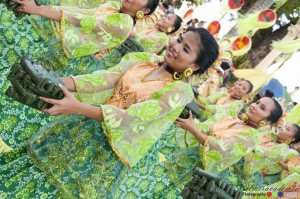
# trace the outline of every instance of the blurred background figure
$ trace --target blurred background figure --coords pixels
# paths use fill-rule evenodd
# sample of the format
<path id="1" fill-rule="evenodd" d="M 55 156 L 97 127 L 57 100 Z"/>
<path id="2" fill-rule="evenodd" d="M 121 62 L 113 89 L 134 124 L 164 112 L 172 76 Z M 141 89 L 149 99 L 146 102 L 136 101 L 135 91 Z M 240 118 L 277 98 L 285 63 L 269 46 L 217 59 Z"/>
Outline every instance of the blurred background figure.
<path id="1" fill-rule="evenodd" d="M 187 22 L 187 25 L 190 27 L 194 27 L 195 28 L 199 21 L 197 18 L 195 18 L 191 19 L 191 20 Z"/>
<path id="2" fill-rule="evenodd" d="M 176 6 L 176 0 L 172 0 L 171 4 L 170 4 L 168 9 L 168 13 L 174 14 Z"/>
<path id="3" fill-rule="evenodd" d="M 169 6 L 169 4 L 165 2 L 164 1 L 161 5 L 161 8 L 165 14 L 166 14 L 170 13 L 168 12 Z"/>
<path id="4" fill-rule="evenodd" d="M 198 23 L 198 27 L 203 27 L 206 22 L 204 21 L 199 21 Z"/>

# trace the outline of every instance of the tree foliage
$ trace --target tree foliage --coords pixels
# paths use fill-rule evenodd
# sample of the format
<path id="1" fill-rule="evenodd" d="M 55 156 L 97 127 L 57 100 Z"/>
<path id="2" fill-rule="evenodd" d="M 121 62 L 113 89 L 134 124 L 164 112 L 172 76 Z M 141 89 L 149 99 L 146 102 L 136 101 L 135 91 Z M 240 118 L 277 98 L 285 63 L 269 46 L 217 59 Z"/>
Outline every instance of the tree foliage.
<path id="1" fill-rule="evenodd" d="M 287 29 L 290 24 L 296 24 L 300 17 L 300 1 L 296 0 L 287 0 L 284 4 L 279 7 L 275 4 L 271 5 L 271 9 L 276 9 L 277 19 L 276 24 L 268 29 L 264 29 L 258 30 L 252 38 L 252 47 L 249 52 L 245 55 L 240 57 L 234 57 L 233 63 L 236 68 L 253 68 L 272 50 L 270 44 L 274 41 L 280 40 L 286 35 L 288 31 Z M 243 8 L 243 12 L 247 11 L 255 2 L 246 3 L 252 0 L 246 0 Z M 283 16 L 285 16 L 289 21 L 285 20 Z M 244 7 L 248 5 L 249 7 Z"/>

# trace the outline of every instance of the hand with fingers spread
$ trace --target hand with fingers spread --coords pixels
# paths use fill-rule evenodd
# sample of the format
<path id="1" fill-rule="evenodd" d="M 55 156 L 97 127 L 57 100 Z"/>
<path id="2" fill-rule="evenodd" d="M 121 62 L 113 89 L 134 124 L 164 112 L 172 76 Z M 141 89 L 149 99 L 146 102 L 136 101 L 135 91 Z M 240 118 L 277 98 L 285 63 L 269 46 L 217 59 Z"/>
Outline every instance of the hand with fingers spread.
<path id="1" fill-rule="evenodd" d="M 51 99 L 43 97 L 40 97 L 41 100 L 48 103 L 55 105 L 49 109 L 43 109 L 42 111 L 50 115 L 54 116 L 58 116 L 66 114 L 79 114 L 102 122 L 103 120 L 103 116 L 102 111 L 100 107 L 94 106 L 77 101 L 77 100 L 66 88 L 61 85 L 60 86 L 60 87 L 65 95 L 63 99 L 59 100 Z"/>
<path id="2" fill-rule="evenodd" d="M 204 144 L 206 141 L 207 137 L 204 133 L 197 129 L 194 120 L 193 115 L 190 109 L 189 114 L 189 118 L 187 119 L 178 118 L 174 123 L 175 125 L 184 129 L 192 133 L 201 144 Z"/>
<path id="3" fill-rule="evenodd" d="M 80 103 L 66 88 L 61 85 L 59 85 L 63 92 L 65 96 L 63 99 L 59 100 L 42 97 L 39 98 L 43 101 L 54 105 L 52 108 L 48 109 L 43 109 L 42 111 L 50 115 L 54 116 L 58 116 L 66 114 L 80 114 L 78 107 L 80 107 Z"/>
<path id="4" fill-rule="evenodd" d="M 39 7 L 35 2 L 34 0 L 11 0 L 14 2 L 20 5 L 15 9 L 15 11 L 20 12 L 22 12 L 30 14 L 38 14 Z"/>
<path id="5" fill-rule="evenodd" d="M 191 132 L 195 131 L 196 127 L 191 110 L 189 112 L 189 118 L 187 119 L 177 118 L 174 124 L 179 127 L 180 127 L 186 130 Z"/>

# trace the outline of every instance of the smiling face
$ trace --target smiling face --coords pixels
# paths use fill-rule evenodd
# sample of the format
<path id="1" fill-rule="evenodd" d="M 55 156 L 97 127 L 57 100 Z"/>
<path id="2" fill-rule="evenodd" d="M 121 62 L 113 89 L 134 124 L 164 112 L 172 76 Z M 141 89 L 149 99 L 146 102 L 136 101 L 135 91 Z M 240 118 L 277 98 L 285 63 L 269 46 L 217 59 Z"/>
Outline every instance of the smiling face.
<path id="1" fill-rule="evenodd" d="M 266 123 L 270 123 L 267 119 L 271 114 L 271 112 L 276 108 L 272 99 L 268 97 L 264 97 L 251 104 L 247 112 L 246 113 L 247 116 L 249 121 L 250 121 L 254 124 L 258 125 L 260 121 L 265 121 Z"/>
<path id="2" fill-rule="evenodd" d="M 166 15 L 162 17 L 161 18 L 156 24 L 158 25 L 158 29 L 163 32 L 166 32 L 167 34 L 167 30 L 170 26 L 171 27 L 173 31 L 174 27 L 174 25 L 177 17 L 176 16 L 175 14 L 169 14 L 167 15 Z"/>
<path id="3" fill-rule="evenodd" d="M 235 82 L 233 87 L 231 88 L 230 95 L 233 97 L 237 98 L 241 98 L 247 95 L 251 87 L 250 83 L 247 81 L 243 80 L 239 80 Z"/>
<path id="4" fill-rule="evenodd" d="M 291 124 L 288 124 L 284 126 L 278 128 L 279 130 L 277 134 L 278 140 L 278 141 L 283 142 L 287 140 L 291 142 L 292 141 L 294 141 L 296 132 L 296 128 L 295 125 Z"/>
<path id="5" fill-rule="evenodd" d="M 122 6 L 121 11 L 124 13 L 128 14 L 133 17 L 135 16 L 137 12 L 141 10 L 141 11 L 145 11 L 144 14 L 147 14 L 147 10 L 150 11 L 147 9 L 146 8 L 147 3 L 148 5 L 149 0 L 123 0 L 122 2 Z"/>
<path id="6" fill-rule="evenodd" d="M 189 31 L 181 35 L 175 40 L 170 41 L 164 58 L 169 68 L 173 69 L 173 71 L 178 72 L 183 72 L 186 68 L 190 67 L 194 71 L 200 69 L 198 68 L 200 67 L 195 64 L 197 57 L 201 50 L 201 43 L 200 38 L 198 34 L 192 31 Z"/>

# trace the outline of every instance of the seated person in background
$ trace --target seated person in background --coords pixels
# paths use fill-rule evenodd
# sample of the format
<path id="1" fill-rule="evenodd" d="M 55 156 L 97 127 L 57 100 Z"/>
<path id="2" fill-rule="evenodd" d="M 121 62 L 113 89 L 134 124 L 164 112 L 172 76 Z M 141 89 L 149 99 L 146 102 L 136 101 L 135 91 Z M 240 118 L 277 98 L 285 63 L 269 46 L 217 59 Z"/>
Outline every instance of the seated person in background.
<path id="1" fill-rule="evenodd" d="M 196 27 L 197 24 L 199 20 L 196 18 L 191 19 L 188 23 L 187 21 L 187 24 L 190 28 L 191 27 Z"/>
<path id="2" fill-rule="evenodd" d="M 228 62 L 224 62 L 224 61 L 219 65 L 218 65 L 211 67 L 205 74 L 207 75 L 202 75 L 201 78 L 202 82 L 200 82 L 200 85 L 198 89 L 200 97 L 207 97 L 214 94 L 223 84 L 223 78 L 224 72 L 230 68 L 230 63 Z"/>
<path id="3" fill-rule="evenodd" d="M 168 14 L 166 15 L 161 17 L 159 21 L 155 23 L 142 24 L 139 26 L 135 26 L 133 30 L 130 32 L 130 36 L 140 43 L 142 47 L 143 47 L 145 52 L 152 53 L 159 53 L 168 42 L 169 40 L 168 35 L 174 33 L 178 30 L 179 30 L 181 26 L 182 20 L 178 15 L 174 14 Z"/>
<path id="4" fill-rule="evenodd" d="M 243 109 L 244 105 L 245 105 L 243 100 L 242 99 L 244 98 L 252 92 L 253 86 L 251 82 L 249 80 L 239 79 L 234 83 L 233 87 L 229 88 L 227 91 L 217 92 L 205 98 L 203 97 L 198 97 L 197 101 L 199 106 L 203 111 L 202 119 L 205 120 L 207 119 L 212 121 L 213 122 L 227 115 L 236 116 Z"/>

